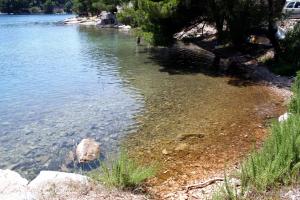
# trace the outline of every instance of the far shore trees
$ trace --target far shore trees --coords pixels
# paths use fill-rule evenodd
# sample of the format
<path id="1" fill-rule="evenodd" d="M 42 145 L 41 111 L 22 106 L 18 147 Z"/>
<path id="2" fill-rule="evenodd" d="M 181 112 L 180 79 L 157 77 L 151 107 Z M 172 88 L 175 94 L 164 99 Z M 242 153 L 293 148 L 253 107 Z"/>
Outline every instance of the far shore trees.
<path id="1" fill-rule="evenodd" d="M 64 12 L 69 13 L 71 12 L 72 2 L 71 0 L 0 0 L 0 12 L 5 13 L 22 14 L 47 13 L 45 14 L 59 13 Z"/>

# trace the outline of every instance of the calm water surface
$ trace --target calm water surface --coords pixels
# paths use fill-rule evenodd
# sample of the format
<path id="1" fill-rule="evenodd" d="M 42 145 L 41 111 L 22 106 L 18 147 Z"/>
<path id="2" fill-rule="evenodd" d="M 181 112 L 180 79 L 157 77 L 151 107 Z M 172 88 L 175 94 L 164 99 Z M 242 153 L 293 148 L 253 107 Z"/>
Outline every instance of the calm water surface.
<path id="1" fill-rule="evenodd" d="M 206 174 L 216 166 L 221 169 L 229 159 L 235 159 L 249 151 L 255 141 L 260 140 L 264 135 L 261 131 L 265 118 L 275 116 L 278 102 L 264 87 L 253 85 L 242 85 L 238 80 L 210 73 L 204 69 L 212 59 L 202 51 L 201 56 L 180 50 L 170 50 L 161 48 L 154 50 L 135 46 L 135 38 L 126 33 L 122 33 L 115 30 L 99 30 L 92 27 L 68 26 L 55 23 L 69 16 L 42 15 L 44 16 L 0 16 L 0 168 L 8 168 L 19 171 L 22 175 L 31 178 L 42 169 L 59 170 L 66 170 L 66 156 L 82 138 L 93 137 L 101 144 L 102 158 L 117 151 L 120 144 L 127 146 L 133 156 L 144 162 L 158 161 L 166 168 L 163 173 L 158 175 L 158 182 L 163 182 L 176 175 L 180 181 L 198 175 Z M 183 133 L 197 136 L 178 140 Z"/>
<path id="2" fill-rule="evenodd" d="M 140 94 L 133 88 L 128 86 L 120 76 L 120 56 L 125 51 L 134 55 L 135 51 L 134 39 L 125 34 L 119 34 L 113 31 L 106 31 L 98 32 L 92 29 L 86 29 L 75 26 L 66 26 L 55 23 L 68 16 L 43 16 L 0 16 L 0 145 L 0 168 L 11 168 L 26 174 L 33 174 L 42 169 L 58 169 L 67 151 L 71 150 L 80 139 L 88 137 L 96 138 L 101 144 L 102 153 L 110 152 L 116 149 L 117 141 L 129 130 L 134 129 L 135 123 L 132 118 L 144 107 Z"/>

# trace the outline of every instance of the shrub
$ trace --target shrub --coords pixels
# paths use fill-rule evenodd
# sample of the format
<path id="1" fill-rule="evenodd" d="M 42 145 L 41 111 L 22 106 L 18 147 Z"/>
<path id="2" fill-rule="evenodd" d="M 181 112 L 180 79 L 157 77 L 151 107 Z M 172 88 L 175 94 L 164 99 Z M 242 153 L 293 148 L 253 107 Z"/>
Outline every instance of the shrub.
<path id="1" fill-rule="evenodd" d="M 133 188 L 139 185 L 144 181 L 149 178 L 155 176 L 156 169 L 154 166 L 150 166 L 146 167 L 138 165 L 136 162 L 129 158 L 127 154 L 123 150 L 117 160 L 113 161 L 110 165 L 103 163 L 99 170 L 95 170 L 88 175 L 94 180 L 102 183 L 108 186 L 118 187 L 123 189 L 126 188 Z"/>
<path id="2" fill-rule="evenodd" d="M 35 6 L 30 8 L 29 7 L 29 12 L 32 13 L 41 13 L 42 11 L 40 7 Z"/>
<path id="3" fill-rule="evenodd" d="M 294 95 L 292 100 L 289 105 L 289 109 L 292 113 L 286 121 L 280 123 L 277 121 L 273 122 L 271 126 L 271 134 L 264 144 L 261 150 L 252 153 L 248 159 L 242 164 L 241 177 L 243 187 L 251 186 L 259 190 L 264 190 L 277 184 L 283 184 L 291 182 L 295 176 L 299 173 L 300 165 L 300 72 L 298 75 L 292 88 Z"/>
<path id="4" fill-rule="evenodd" d="M 137 12 L 134 8 L 128 7 L 124 7 L 124 8 L 121 12 L 117 13 L 117 17 L 118 21 L 126 25 L 129 25 L 133 27 L 137 27 L 138 25 L 138 10 Z"/>
<path id="5" fill-rule="evenodd" d="M 289 105 L 289 112 L 293 113 L 300 114 L 300 72 L 298 72 L 297 75 L 295 82 L 292 87 L 293 96 Z"/>
<path id="6" fill-rule="evenodd" d="M 281 59 L 282 59 L 291 65 L 294 71 L 295 72 L 299 70 L 300 70 L 300 59 L 299 55 L 300 49 L 300 24 L 298 23 L 294 28 L 294 29 L 288 32 L 285 39 L 281 42 L 282 51 Z"/>
<path id="7" fill-rule="evenodd" d="M 242 166 L 241 175 L 242 185 L 245 187 L 251 186 L 258 190 L 264 190 L 268 188 L 278 184 L 282 184 L 291 182 L 293 176 L 298 170 L 300 166 L 300 125 L 300 117 L 297 113 L 297 115 L 291 115 L 287 121 L 281 123 L 277 122 L 274 122 L 271 127 L 271 134 L 264 144 L 261 150 L 254 152 L 245 162 Z"/>

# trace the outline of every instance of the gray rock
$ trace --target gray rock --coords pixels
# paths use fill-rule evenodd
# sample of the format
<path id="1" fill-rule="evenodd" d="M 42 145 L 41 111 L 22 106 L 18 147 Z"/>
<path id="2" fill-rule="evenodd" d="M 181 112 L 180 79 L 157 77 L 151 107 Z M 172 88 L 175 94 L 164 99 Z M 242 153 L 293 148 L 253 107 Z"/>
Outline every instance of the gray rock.
<path id="1" fill-rule="evenodd" d="M 175 151 L 183 151 L 187 149 L 188 148 L 188 144 L 184 143 L 181 143 L 177 145 L 175 149 Z"/>
<path id="2" fill-rule="evenodd" d="M 114 14 L 110 12 L 104 11 L 102 11 L 100 15 L 100 19 L 97 23 L 98 26 L 112 25 L 116 25 L 117 24 L 117 20 Z"/>
<path id="3" fill-rule="evenodd" d="M 39 199 L 75 199 L 73 198 L 68 198 L 72 196 L 77 196 L 79 200 L 79 194 L 87 194 L 90 189 L 90 183 L 88 177 L 82 175 L 70 173 L 61 172 L 53 171 L 41 171 L 39 175 L 27 185 L 30 192 Z"/>
<path id="4" fill-rule="evenodd" d="M 35 199 L 34 195 L 27 190 L 28 189 L 27 185 L 29 181 L 21 177 L 21 175 L 16 172 L 9 170 L 1 170 L 0 168 L 0 199 L 7 200 L 35 200 Z"/>

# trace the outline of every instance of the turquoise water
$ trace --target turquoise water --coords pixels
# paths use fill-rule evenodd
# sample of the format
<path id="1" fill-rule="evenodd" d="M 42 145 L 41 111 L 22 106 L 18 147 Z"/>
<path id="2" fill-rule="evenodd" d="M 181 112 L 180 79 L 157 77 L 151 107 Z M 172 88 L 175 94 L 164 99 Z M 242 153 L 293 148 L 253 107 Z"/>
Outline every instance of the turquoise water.
<path id="1" fill-rule="evenodd" d="M 134 130 L 135 125 L 134 116 L 142 110 L 143 104 L 140 94 L 126 83 L 119 73 L 121 52 L 124 51 L 135 54 L 135 47 L 134 38 L 126 34 L 122 34 L 112 30 L 100 31 L 90 28 L 63 25 L 57 22 L 71 16 L 59 15 L 17 16 L 0 15 L 0 22 L 0 145 L 0 168 L 8 168 L 19 171 L 24 175 L 30 177 L 42 169 L 59 169 L 64 162 L 65 156 L 82 139 L 88 137 L 94 138 L 100 142 L 102 155 L 115 151 L 119 140 L 124 134 Z"/>

